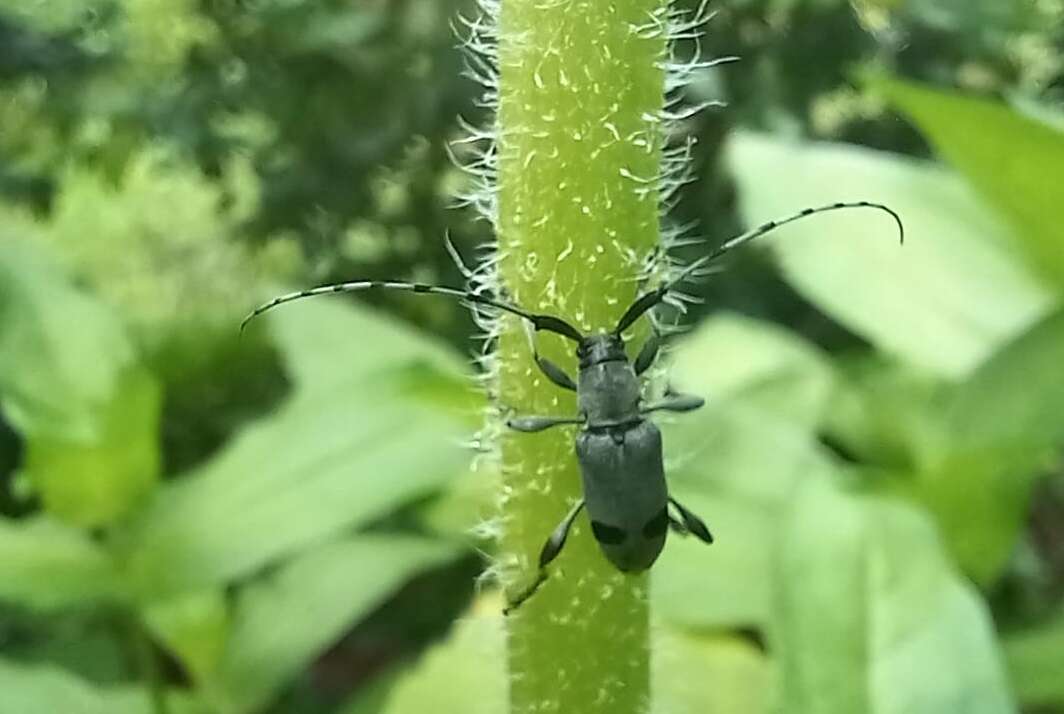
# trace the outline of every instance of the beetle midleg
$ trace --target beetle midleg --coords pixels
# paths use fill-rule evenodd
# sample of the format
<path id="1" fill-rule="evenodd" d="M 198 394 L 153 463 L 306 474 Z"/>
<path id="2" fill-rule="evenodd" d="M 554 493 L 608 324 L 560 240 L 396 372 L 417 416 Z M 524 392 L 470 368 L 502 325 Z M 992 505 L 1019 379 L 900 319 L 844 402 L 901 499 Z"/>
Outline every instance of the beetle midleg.
<path id="1" fill-rule="evenodd" d="M 644 406 L 640 409 L 640 413 L 644 415 L 656 411 L 664 411 L 683 412 L 692 411 L 702 407 L 706 401 L 702 398 L 697 396 L 673 393 L 666 396 L 663 400 Z"/>
<path id="2" fill-rule="evenodd" d="M 542 431 L 555 426 L 564 425 L 575 425 L 584 424 L 586 419 L 583 417 L 525 416 L 511 418 L 507 420 L 507 426 L 517 431 L 529 433 Z"/>

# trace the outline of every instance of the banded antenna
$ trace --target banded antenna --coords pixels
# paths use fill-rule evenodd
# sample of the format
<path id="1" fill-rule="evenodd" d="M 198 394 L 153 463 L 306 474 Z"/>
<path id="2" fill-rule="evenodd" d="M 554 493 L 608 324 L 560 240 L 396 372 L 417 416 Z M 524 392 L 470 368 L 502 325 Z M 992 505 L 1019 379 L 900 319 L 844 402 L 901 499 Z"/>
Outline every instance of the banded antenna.
<path id="1" fill-rule="evenodd" d="M 377 289 L 397 290 L 425 294 L 441 295 L 472 303 L 489 306 L 515 315 L 530 322 L 536 331 L 546 331 L 555 333 L 579 343 L 584 339 L 582 333 L 563 319 L 551 315 L 531 313 L 507 302 L 492 299 L 468 290 L 462 290 L 443 286 L 393 281 L 367 281 L 352 281 L 322 286 L 279 296 L 256 308 L 241 322 L 240 331 L 243 332 L 249 322 L 264 313 L 280 305 L 302 299 L 323 295 Z"/>
<path id="2" fill-rule="evenodd" d="M 783 218 L 770 221 L 728 240 L 709 254 L 695 261 L 682 270 L 676 277 L 664 283 L 655 289 L 640 296 L 628 307 L 613 330 L 613 334 L 619 335 L 633 324 L 645 313 L 663 301 L 666 295 L 694 273 L 737 247 L 766 234 L 784 225 L 816 214 L 844 209 L 861 208 L 871 208 L 888 213 L 898 226 L 900 243 L 904 243 L 904 226 L 900 217 L 894 210 L 882 204 L 864 201 L 857 202 L 840 202 L 815 208 L 807 208 Z"/>

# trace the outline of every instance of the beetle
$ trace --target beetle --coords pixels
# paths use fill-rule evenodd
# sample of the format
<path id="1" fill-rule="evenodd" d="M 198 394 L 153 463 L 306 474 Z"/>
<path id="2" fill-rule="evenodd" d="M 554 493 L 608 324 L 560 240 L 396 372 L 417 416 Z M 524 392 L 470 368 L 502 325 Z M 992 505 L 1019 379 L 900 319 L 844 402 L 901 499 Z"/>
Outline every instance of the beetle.
<path id="1" fill-rule="evenodd" d="M 508 613 L 529 598 L 546 579 L 546 568 L 560 553 L 578 513 L 587 508 L 592 533 L 606 559 L 621 572 L 634 573 L 650 569 L 663 549 L 669 527 L 681 534 L 691 534 L 708 544 L 714 540 L 704 521 L 670 496 L 665 479 L 661 433 L 647 416 L 656 411 L 689 412 L 704 406 L 703 398 L 670 392 L 659 402 L 644 405 L 639 377 L 653 365 L 663 341 L 655 328 L 633 362 L 628 357 L 623 333 L 693 274 L 730 251 L 781 226 L 815 214 L 842 209 L 871 208 L 886 212 L 894 219 L 904 243 L 904 228 L 899 214 L 883 204 L 861 201 L 837 203 L 803 210 L 781 219 L 770 221 L 730 239 L 659 286 L 638 296 L 625 310 L 611 331 L 585 334 L 558 316 L 530 312 L 512 303 L 469 290 L 400 281 L 352 281 L 281 295 L 253 310 L 241 324 L 241 331 L 257 316 L 284 303 L 319 295 L 375 289 L 387 289 L 446 296 L 511 313 L 530 323 L 533 329 L 557 334 L 575 343 L 579 370 L 576 381 L 556 364 L 541 356 L 533 343 L 533 359 L 546 378 L 559 388 L 576 392 L 579 412 L 574 416 L 519 416 L 508 419 L 508 427 L 521 432 L 537 432 L 563 425 L 580 426 L 574 443 L 582 479 L 582 495 L 548 537 L 540 552 L 538 577 L 533 584 L 509 603 Z"/>

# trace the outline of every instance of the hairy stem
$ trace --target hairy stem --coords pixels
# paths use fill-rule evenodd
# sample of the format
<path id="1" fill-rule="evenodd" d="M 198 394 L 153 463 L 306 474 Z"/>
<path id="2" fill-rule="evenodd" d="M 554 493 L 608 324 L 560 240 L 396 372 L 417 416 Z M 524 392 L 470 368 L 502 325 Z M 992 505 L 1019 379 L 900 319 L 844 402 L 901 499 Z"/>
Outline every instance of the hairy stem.
<path id="1" fill-rule="evenodd" d="M 641 261 L 659 242 L 657 179 L 660 167 L 665 40 L 666 0 L 567 0 L 503 0 L 499 22 L 498 221 L 501 279 L 515 301 L 528 309 L 557 314 L 585 331 L 609 330 L 636 294 Z M 601 556 L 582 513 L 545 583 L 508 621 L 511 711 L 634 714 L 647 711 L 649 699 L 647 578 L 620 574 Z M 512 594 L 534 581 L 539 548 L 582 491 L 573 448 L 574 427 L 561 427 L 535 434 L 506 434 L 502 446 L 504 481 L 503 578 Z M 547 381 L 534 365 L 525 326 L 506 317 L 499 345 L 501 404 L 519 414 L 575 415 L 575 398 Z M 537 335 L 540 352 L 575 376 L 574 345 L 552 335 Z"/>

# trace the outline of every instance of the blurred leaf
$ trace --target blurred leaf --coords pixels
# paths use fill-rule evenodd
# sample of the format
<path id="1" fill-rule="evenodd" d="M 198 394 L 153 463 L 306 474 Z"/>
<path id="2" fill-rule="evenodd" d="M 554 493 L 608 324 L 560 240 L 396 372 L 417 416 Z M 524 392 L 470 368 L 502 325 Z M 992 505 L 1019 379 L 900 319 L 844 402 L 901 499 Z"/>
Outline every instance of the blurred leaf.
<path id="1" fill-rule="evenodd" d="M 1064 132 L 1025 116 L 996 101 L 966 96 L 954 92 L 887 78 L 875 78 L 868 84 L 881 92 L 913 120 L 942 156 L 960 172 L 1012 222 L 1014 243 L 1027 254 L 1031 269 L 1064 288 L 1064 208 L 1060 200 L 1060 188 L 1064 183 Z"/>
<path id="2" fill-rule="evenodd" d="M 992 581 L 1007 563 L 1026 522 L 1031 493 L 1039 478 L 1049 472 L 1064 438 L 1064 309 L 1059 309 L 998 351 L 956 390 L 947 408 L 948 441 L 920 471 L 920 480 L 914 484 L 914 495 L 931 508 L 955 557 L 966 572 L 983 585 Z"/>
<path id="3" fill-rule="evenodd" d="M 32 480 L 47 509 L 59 518 L 74 525 L 89 527 L 107 525 L 125 516 L 152 491 L 158 480 L 160 467 L 159 436 L 160 388 L 151 375 L 139 368 L 131 368 L 121 375 L 111 399 L 99 409 L 96 435 L 88 443 L 40 434 L 28 438 L 23 468 Z"/>
<path id="4" fill-rule="evenodd" d="M 880 152 L 828 144 L 793 144 L 750 134 L 738 134 L 730 141 L 729 162 L 740 186 L 742 213 L 751 225 L 807 207 L 849 200 L 881 200 L 900 213 L 907 227 L 907 241 L 903 248 L 897 245 L 890 219 L 869 210 L 854 209 L 803 220 L 782 229 L 770 241 L 778 253 L 787 279 L 799 292 L 840 323 L 886 352 L 947 377 L 960 377 L 974 368 L 1001 344 L 1022 331 L 1051 307 L 1052 294 L 1006 246 L 1006 230 L 954 176 L 934 167 Z"/>
<path id="5" fill-rule="evenodd" d="M 1030 708 L 1043 707 L 1047 709 L 1064 707 L 1064 679 L 1061 675 L 1060 659 L 1064 651 L 1064 612 L 1046 625 L 1006 636 L 1004 640 L 1004 656 L 1017 697 L 1024 706 Z"/>
<path id="6" fill-rule="evenodd" d="M 151 632 L 182 664 L 193 681 L 202 686 L 215 671 L 222 658 L 229 632 L 229 608 L 224 593 L 214 590 L 205 590 L 179 595 L 163 601 L 153 603 L 144 610 L 144 621 Z"/>
<path id="7" fill-rule="evenodd" d="M 281 409 L 244 430 L 219 455 L 193 473 L 168 484 L 123 537 L 129 574 L 138 591 L 149 597 L 205 588 L 236 579 L 309 545 L 389 513 L 401 505 L 431 492 L 460 472 L 466 456 L 458 446 L 465 427 L 438 404 L 441 389 L 457 404 L 467 397 L 457 381 L 449 393 L 427 365 L 456 361 L 441 348 L 403 336 L 405 330 L 397 325 L 388 329 L 370 310 L 315 303 L 298 310 L 278 310 L 272 317 L 281 350 L 300 387 Z M 308 332 L 321 336 L 316 342 L 303 342 Z M 435 385 L 426 403 L 423 384 Z"/>
<path id="8" fill-rule="evenodd" d="M 508 692 L 505 670 L 505 637 L 502 618 L 492 613 L 458 620 L 448 640 L 430 649 L 393 687 L 380 714 L 421 714 L 426 711 L 459 712 L 466 714 L 502 714 L 508 710 Z M 354 704 L 339 714 L 346 714 L 355 711 Z"/>
<path id="9" fill-rule="evenodd" d="M 766 417 L 785 420 L 812 430 L 816 429 L 824 415 L 833 385 L 832 369 L 826 357 L 815 346 L 777 325 L 730 313 L 718 313 L 707 320 L 683 340 L 673 352 L 670 362 L 670 377 L 683 391 L 697 394 L 712 402 L 739 402 L 746 408 L 762 411 Z"/>
<path id="10" fill-rule="evenodd" d="M 0 0 L 0 11 L 37 30 L 45 32 L 58 32 L 72 29 L 93 17 L 93 6 L 97 4 L 97 0 L 73 0 L 64 3 L 36 2 L 25 3 L 18 0 Z"/>
<path id="11" fill-rule="evenodd" d="M 427 367 L 420 374 L 455 378 L 449 391 L 453 394 L 464 391 L 459 381 L 467 371 L 466 362 L 441 341 L 418 330 L 412 329 L 374 309 L 353 306 L 352 301 L 323 297 L 283 307 L 270 313 L 266 320 L 280 346 L 291 377 L 305 391 L 330 390 L 358 375 L 369 375 L 401 367 Z M 246 329 L 261 329 L 264 318 L 259 318 Z"/>
<path id="12" fill-rule="evenodd" d="M 156 710 L 145 686 L 98 687 L 54 667 L 42 666 L 24 666 L 0 659 L 0 714 L 156 714 Z M 172 692 L 167 698 L 168 714 L 213 714 L 206 707 L 190 697 Z"/>
<path id="13" fill-rule="evenodd" d="M 1032 31 L 1038 29 L 1032 22 L 1042 17 L 1035 9 L 1035 4 L 1003 2 L 996 0 L 907 0 L 904 4 L 904 11 L 930 26 L 944 32 L 977 35 L 990 32 L 1004 34 L 1011 30 L 1025 30 Z"/>
<path id="14" fill-rule="evenodd" d="M 492 518 L 498 515 L 498 496 L 501 485 L 498 470 L 486 460 L 479 462 L 451 482 L 439 496 L 415 509 L 419 523 L 427 530 L 448 538 L 465 542 L 476 548 L 491 550 L 496 544 Z"/>
<path id="15" fill-rule="evenodd" d="M 19 521 L 0 518 L 0 598 L 36 610 L 53 610 L 66 607 L 87 605 L 99 600 L 117 598 L 120 593 L 120 581 L 106 553 L 81 532 L 43 516 Z"/>
<path id="16" fill-rule="evenodd" d="M 651 711 L 658 714 L 768 714 L 771 682 L 769 661 L 756 647 L 735 637 L 685 634 L 668 628 L 660 628 L 655 633 L 652 663 L 655 697 Z"/>
<path id="17" fill-rule="evenodd" d="M 677 416 L 674 421 L 660 418 L 665 434 L 666 464 L 671 492 L 708 523 L 717 540 L 710 548 L 695 539 L 671 537 L 658 564 L 652 571 L 652 594 L 657 614 L 675 623 L 698 627 L 761 626 L 768 620 L 774 571 L 771 554 L 777 529 L 794 491 L 802 482 L 826 479 L 836 472 L 831 457 L 816 443 L 813 430 L 825 408 L 833 378 L 829 367 L 813 347 L 769 324 L 731 316 L 714 318 L 676 345 L 671 378 L 679 390 L 707 397 L 707 406 L 696 413 Z"/>
<path id="18" fill-rule="evenodd" d="M 987 714 L 1014 711 L 998 658 L 991 622 L 976 594 L 954 577 L 942 554 L 931 525 L 916 511 L 891 502 L 849 497 L 821 484 L 802 490 L 780 540 L 780 578 L 775 600 L 773 648 L 780 652 L 780 700 L 789 712 L 913 714 Z"/>
<path id="19" fill-rule="evenodd" d="M 96 166 L 89 168 L 70 167 L 65 171 L 44 234 L 95 291 L 119 308 L 150 354 L 164 347 L 185 348 L 180 357 L 189 361 L 209 355 L 211 342 L 236 338 L 234 327 L 255 285 L 259 264 L 237 241 L 226 240 L 257 208 L 259 187 L 254 172 L 245 159 L 229 158 L 220 166 L 221 175 L 213 180 L 169 146 L 153 144 L 134 153 L 118 180 Z M 178 21 L 163 16 L 162 23 L 170 39 L 180 44 Z M 187 12 L 188 0 L 164 4 L 179 14 Z M 149 5 L 165 6 L 157 0 L 147 0 Z"/>
<path id="20" fill-rule="evenodd" d="M 115 317 L 99 303 L 72 287 L 67 277 L 28 241 L 6 237 L 0 240 L 0 394 L 6 419 L 26 438 L 41 434 L 88 440 L 97 435 L 96 410 L 110 399 L 122 371 L 132 360 L 132 349 Z"/>
<path id="21" fill-rule="evenodd" d="M 218 678 L 224 700 L 238 711 L 257 711 L 273 693 L 343 635 L 353 624 L 379 606 L 387 596 L 420 571 L 442 564 L 458 555 L 455 547 L 409 536 L 366 535 L 316 548 L 286 564 L 275 573 L 242 589 L 234 606 L 233 625 Z"/>
<path id="22" fill-rule="evenodd" d="M 864 353 L 855 356 L 838 358 L 835 363 L 839 386 L 831 402 L 826 430 L 844 449 L 867 464 L 910 472 L 940 453 L 947 441 L 945 407 L 949 384 L 909 364 L 891 360 L 875 353 Z"/>
<path id="23" fill-rule="evenodd" d="M 1045 463 L 1047 457 L 1064 439 L 1064 368 L 1064 306 L 1047 316 L 1013 341 L 1004 346 L 976 371 L 958 390 L 951 406 L 951 424 L 959 449 L 976 452 L 999 463 L 1011 462 L 1012 469 L 1021 472 L 1029 471 L 1033 466 Z"/>

